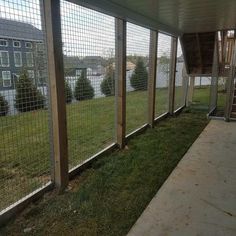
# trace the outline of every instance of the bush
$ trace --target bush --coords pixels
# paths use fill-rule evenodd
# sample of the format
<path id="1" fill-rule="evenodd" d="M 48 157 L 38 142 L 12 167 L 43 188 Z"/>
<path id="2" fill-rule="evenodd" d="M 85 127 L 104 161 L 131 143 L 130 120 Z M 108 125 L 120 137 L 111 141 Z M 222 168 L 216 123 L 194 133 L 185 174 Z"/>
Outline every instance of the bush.
<path id="1" fill-rule="evenodd" d="M 27 71 L 24 70 L 21 74 L 19 78 L 16 83 L 16 90 L 15 105 L 16 109 L 20 112 L 24 112 L 41 109 L 44 108 L 45 103 L 44 105 L 45 100 L 44 96 L 42 94 L 32 82 L 28 75 Z"/>
<path id="2" fill-rule="evenodd" d="M 114 71 L 112 67 L 109 67 L 105 77 L 101 83 L 100 85 L 101 91 L 105 96 L 111 96 L 115 94 L 115 86 Z"/>
<path id="3" fill-rule="evenodd" d="M 0 116 L 6 116 L 8 112 L 9 108 L 8 103 L 3 96 L 0 95 Z"/>
<path id="4" fill-rule="evenodd" d="M 75 99 L 78 100 L 83 100 L 92 99 L 94 96 L 94 90 L 90 82 L 86 77 L 86 74 L 83 70 L 81 74 L 81 75 L 77 81 L 76 84 L 74 94 Z"/>
<path id="5" fill-rule="evenodd" d="M 143 60 L 140 58 L 138 58 L 137 61 L 137 63 L 134 71 L 132 75 L 131 74 L 130 82 L 132 87 L 136 90 L 145 90 L 147 89 L 148 81 L 148 74 L 146 68 L 145 68 Z"/>
<path id="6" fill-rule="evenodd" d="M 73 98 L 73 95 L 71 87 L 67 81 L 65 81 L 65 89 L 66 103 L 71 103 Z"/>

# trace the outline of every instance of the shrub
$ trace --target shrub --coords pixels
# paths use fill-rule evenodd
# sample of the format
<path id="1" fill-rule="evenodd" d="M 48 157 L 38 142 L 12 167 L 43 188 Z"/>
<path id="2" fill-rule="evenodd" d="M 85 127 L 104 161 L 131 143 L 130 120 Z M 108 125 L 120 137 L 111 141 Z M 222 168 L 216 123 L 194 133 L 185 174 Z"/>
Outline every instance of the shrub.
<path id="1" fill-rule="evenodd" d="M 115 94 L 115 86 L 114 71 L 112 67 L 113 66 L 109 66 L 109 67 L 104 79 L 103 80 L 100 85 L 101 91 L 105 96 L 111 96 Z"/>
<path id="2" fill-rule="evenodd" d="M 8 112 L 9 108 L 8 103 L 4 97 L 0 95 L 0 116 L 6 116 Z"/>
<path id="3" fill-rule="evenodd" d="M 92 99 L 94 96 L 94 90 L 90 82 L 86 77 L 86 74 L 83 70 L 81 74 L 81 75 L 77 81 L 76 84 L 74 94 L 75 99 L 78 100 L 83 100 Z"/>
<path id="4" fill-rule="evenodd" d="M 44 96 L 42 94 L 32 82 L 28 75 L 27 71 L 24 70 L 21 74 L 19 78 L 16 83 L 16 90 L 15 105 L 16 109 L 20 112 L 24 112 L 41 109 L 44 108 L 45 103 L 44 105 L 45 100 Z"/>
<path id="5" fill-rule="evenodd" d="M 67 81 L 65 81 L 65 89 L 66 103 L 71 103 L 73 98 L 73 93 L 71 87 Z"/>
<path id="6" fill-rule="evenodd" d="M 146 68 L 145 68 L 143 60 L 140 58 L 138 58 L 137 61 L 137 63 L 134 71 L 132 75 L 131 74 L 130 82 L 132 87 L 136 90 L 145 90 L 147 89 L 148 81 L 148 74 Z"/>

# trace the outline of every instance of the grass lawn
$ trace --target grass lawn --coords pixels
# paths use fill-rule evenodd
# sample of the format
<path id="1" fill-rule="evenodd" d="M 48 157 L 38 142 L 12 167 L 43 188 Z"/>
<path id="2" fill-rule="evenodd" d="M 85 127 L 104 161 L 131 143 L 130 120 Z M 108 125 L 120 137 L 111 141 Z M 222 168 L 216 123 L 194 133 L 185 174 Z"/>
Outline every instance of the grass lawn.
<path id="1" fill-rule="evenodd" d="M 178 117 L 168 118 L 162 121 L 153 129 L 148 129 L 145 133 L 130 140 L 127 148 L 123 151 L 117 151 L 106 155 L 95 162 L 90 169 L 88 169 L 70 183 L 70 190 L 60 196 L 53 192 L 47 194 L 40 200 L 24 211 L 16 220 L 12 220 L 8 225 L 0 230 L 0 235 L 25 235 L 24 228 L 31 228 L 29 235 L 114 235 L 125 235 L 129 230 L 155 194 L 185 153 L 207 124 L 206 115 L 205 111 L 190 108 L 183 111 Z"/>
<path id="2" fill-rule="evenodd" d="M 210 86 L 202 86 L 201 88 L 199 87 L 195 87 L 194 92 L 193 101 L 193 105 L 202 109 L 208 110 L 209 109 L 210 91 Z M 219 87 L 218 90 L 217 111 L 222 111 L 224 110 L 225 104 L 226 95 L 223 91 L 222 93 L 223 87 Z"/>
<path id="3" fill-rule="evenodd" d="M 0 117 L 0 190 L 0 210 L 13 203 L 44 184 L 50 180 L 50 148 L 49 127 L 48 123 L 49 117 L 48 111 L 44 110 L 30 112 L 19 114 L 14 116 Z M 107 97 L 79 102 L 67 105 L 67 121 L 68 133 L 69 159 L 70 167 L 75 166 L 104 148 L 115 141 L 115 97 Z M 127 134 L 136 129 L 145 123 L 147 119 L 147 91 L 140 91 L 136 92 L 131 92 L 127 93 Z M 166 110 L 166 94 L 168 94 L 166 89 L 157 89 L 157 107 L 159 115 Z"/>

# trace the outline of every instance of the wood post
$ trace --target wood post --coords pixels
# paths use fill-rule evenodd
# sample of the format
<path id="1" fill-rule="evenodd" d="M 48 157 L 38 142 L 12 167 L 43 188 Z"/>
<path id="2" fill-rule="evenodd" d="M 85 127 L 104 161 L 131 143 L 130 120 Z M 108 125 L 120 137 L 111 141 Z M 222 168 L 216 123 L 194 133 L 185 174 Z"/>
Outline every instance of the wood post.
<path id="1" fill-rule="evenodd" d="M 193 101 L 194 92 L 195 82 L 195 78 L 196 77 L 192 76 L 190 78 L 190 83 L 188 97 L 188 102 L 192 103 Z"/>
<path id="2" fill-rule="evenodd" d="M 60 191 L 64 190 L 68 183 L 68 151 L 67 138 L 66 115 L 65 89 L 63 60 L 62 45 L 61 25 L 60 12 L 60 0 L 44 0 L 43 4 L 44 6 L 45 25 L 46 31 L 47 52 L 48 56 L 48 67 L 50 90 L 51 116 L 52 121 L 53 155 L 53 180 L 56 186 Z"/>
<path id="3" fill-rule="evenodd" d="M 150 30 L 150 36 L 149 55 L 149 61 L 148 88 L 148 122 L 151 127 L 155 126 L 154 125 L 155 113 L 155 105 L 156 85 L 156 80 L 157 60 L 157 45 L 158 33 L 155 31 Z"/>
<path id="4" fill-rule="evenodd" d="M 234 93 L 234 82 L 236 70 L 235 71 L 236 63 L 236 45 L 235 43 L 231 60 L 230 67 L 229 76 L 227 82 L 227 89 L 226 100 L 225 117 L 226 121 L 229 121 L 230 119 L 232 108 Z"/>
<path id="5" fill-rule="evenodd" d="M 116 133 L 117 143 L 121 149 L 125 147 L 126 125 L 126 21 L 116 18 L 115 21 L 115 52 L 116 56 L 115 65 L 115 70 L 116 92 Z"/>
<path id="6" fill-rule="evenodd" d="M 188 98 L 189 82 L 189 76 L 187 74 L 185 65 L 184 65 L 182 70 L 183 84 L 183 104 L 184 106 L 188 106 Z"/>
<path id="7" fill-rule="evenodd" d="M 169 86 L 169 111 L 170 115 L 173 115 L 174 113 L 175 94 L 175 84 L 176 66 L 177 48 L 177 42 L 178 42 L 176 37 L 172 37 L 171 40 L 171 56 L 170 69 Z"/>

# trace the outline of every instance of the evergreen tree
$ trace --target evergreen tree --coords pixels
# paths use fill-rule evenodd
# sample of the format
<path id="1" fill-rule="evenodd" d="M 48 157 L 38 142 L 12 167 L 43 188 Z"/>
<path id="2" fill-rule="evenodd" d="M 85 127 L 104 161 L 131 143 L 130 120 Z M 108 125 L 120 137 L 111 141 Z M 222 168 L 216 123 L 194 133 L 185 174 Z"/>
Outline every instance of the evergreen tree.
<path id="1" fill-rule="evenodd" d="M 115 85 L 114 72 L 112 64 L 111 63 L 108 67 L 107 73 L 106 73 L 105 77 L 101 83 L 100 88 L 101 88 L 101 92 L 106 96 L 111 96 L 115 94 Z"/>
<path id="2" fill-rule="evenodd" d="M 45 104 L 45 99 L 43 95 L 42 94 L 32 82 L 28 75 L 27 71 L 23 70 L 17 82 L 16 83 L 16 90 L 15 105 L 16 109 L 20 112 L 25 112 L 44 108 Z"/>
<path id="3" fill-rule="evenodd" d="M 82 71 L 81 75 L 77 81 L 76 84 L 75 88 L 74 95 L 77 101 L 78 100 L 83 100 L 92 99 L 94 96 L 94 90 L 89 80 L 89 79 L 86 78 L 86 74 L 85 71 Z"/>
<path id="4" fill-rule="evenodd" d="M 134 71 L 132 75 L 131 74 L 130 82 L 132 87 L 136 90 L 145 90 L 147 89 L 148 81 L 148 74 L 146 68 L 145 68 L 143 60 L 140 58 L 138 58 L 137 61 L 137 63 Z"/>
<path id="5" fill-rule="evenodd" d="M 6 116 L 8 112 L 9 108 L 8 103 L 4 97 L 0 95 L 0 116 Z"/>
<path id="6" fill-rule="evenodd" d="M 71 103 L 73 98 L 73 93 L 71 87 L 68 82 L 69 81 L 65 81 L 65 89 L 66 103 Z"/>

